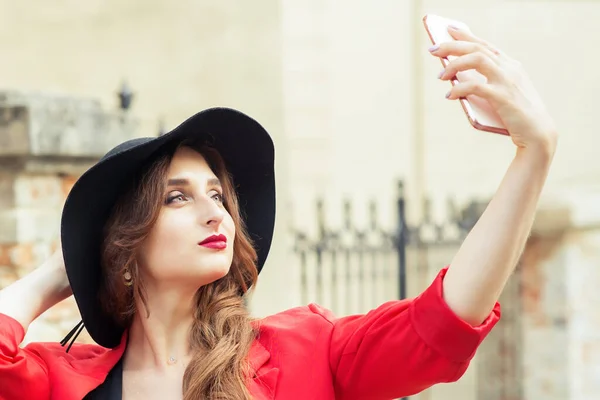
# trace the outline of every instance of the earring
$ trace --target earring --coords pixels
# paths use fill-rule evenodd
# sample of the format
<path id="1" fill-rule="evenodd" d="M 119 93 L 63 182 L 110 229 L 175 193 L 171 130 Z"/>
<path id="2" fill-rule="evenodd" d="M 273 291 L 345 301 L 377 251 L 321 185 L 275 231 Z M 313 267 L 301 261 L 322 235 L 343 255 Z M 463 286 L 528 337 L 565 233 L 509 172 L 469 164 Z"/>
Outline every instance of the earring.
<path id="1" fill-rule="evenodd" d="M 123 275 L 124 283 L 125 286 L 132 286 L 133 282 L 132 276 L 128 268 L 127 268 L 124 273 Z"/>

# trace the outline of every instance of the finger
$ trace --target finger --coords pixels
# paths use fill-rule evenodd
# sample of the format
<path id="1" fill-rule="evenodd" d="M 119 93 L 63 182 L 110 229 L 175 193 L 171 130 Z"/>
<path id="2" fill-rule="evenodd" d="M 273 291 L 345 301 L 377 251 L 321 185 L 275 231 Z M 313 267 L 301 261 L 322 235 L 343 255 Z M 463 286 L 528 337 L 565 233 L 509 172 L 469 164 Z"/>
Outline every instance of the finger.
<path id="1" fill-rule="evenodd" d="M 453 26 L 449 26 L 448 31 L 453 38 L 459 41 L 465 41 L 479 44 L 487 48 L 489 51 L 498 56 L 503 55 L 501 51 L 487 41 L 474 35 L 470 30 L 468 30 Z"/>
<path id="2" fill-rule="evenodd" d="M 453 38 L 460 41 L 467 41 L 477 43 L 484 45 L 489 45 L 489 43 L 482 39 L 476 36 L 468 29 L 461 28 L 456 26 L 450 25 L 448 27 L 448 31 Z"/>
<path id="3" fill-rule="evenodd" d="M 447 94 L 446 97 L 451 100 L 460 99 L 472 95 L 478 96 L 487 100 L 491 103 L 495 103 L 497 104 L 502 101 L 502 97 L 492 85 L 486 83 L 474 81 L 468 81 L 470 82 L 459 83 L 455 84 Z"/>
<path id="4" fill-rule="evenodd" d="M 485 76 L 489 82 L 495 82 L 501 79 L 502 75 L 502 72 L 497 63 L 496 63 L 488 56 L 481 52 L 475 52 L 456 58 L 448 64 L 440 76 L 440 79 L 445 80 L 454 78 L 458 72 L 470 70 L 475 70 Z"/>
<path id="5" fill-rule="evenodd" d="M 434 46 L 429 49 L 432 55 L 439 57 L 446 58 L 449 56 L 461 56 L 477 52 L 480 52 L 486 55 L 495 61 L 497 59 L 496 55 L 485 46 L 479 43 L 463 41 L 454 41 L 452 42 L 446 42 L 436 46 Z"/>

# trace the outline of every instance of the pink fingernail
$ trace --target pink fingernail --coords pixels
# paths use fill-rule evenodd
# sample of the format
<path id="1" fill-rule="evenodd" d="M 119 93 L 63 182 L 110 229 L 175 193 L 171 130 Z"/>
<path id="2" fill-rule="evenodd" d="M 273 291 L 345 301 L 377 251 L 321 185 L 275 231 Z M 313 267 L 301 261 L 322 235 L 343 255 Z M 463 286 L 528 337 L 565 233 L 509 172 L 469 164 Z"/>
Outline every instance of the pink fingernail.
<path id="1" fill-rule="evenodd" d="M 445 72 L 445 70 L 443 70 L 439 73 L 438 78 L 439 79 L 441 79 Z"/>
<path id="2" fill-rule="evenodd" d="M 447 99 L 450 98 L 451 92 L 450 91 L 446 94 L 445 98 L 446 97 Z"/>
<path id="3" fill-rule="evenodd" d="M 460 28 L 454 25 L 449 25 L 449 28 L 453 30 L 460 30 Z"/>
<path id="4" fill-rule="evenodd" d="M 435 45 L 429 48 L 429 52 L 434 52 L 439 49 L 439 45 Z"/>

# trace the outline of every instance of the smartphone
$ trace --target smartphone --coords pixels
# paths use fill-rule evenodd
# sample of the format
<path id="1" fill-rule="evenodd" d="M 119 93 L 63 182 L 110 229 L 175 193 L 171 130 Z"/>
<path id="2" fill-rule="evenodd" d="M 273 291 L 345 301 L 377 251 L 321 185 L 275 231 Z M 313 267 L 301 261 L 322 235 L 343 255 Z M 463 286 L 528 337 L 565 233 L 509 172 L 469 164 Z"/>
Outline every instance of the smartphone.
<path id="1" fill-rule="evenodd" d="M 460 102 L 465 113 L 472 126 L 479 130 L 506 135 L 510 134 L 509 133 L 502 121 L 486 99 L 474 95 L 470 95 L 465 98 L 461 98 Z M 448 27 L 452 25 L 462 29 L 469 30 L 468 26 L 462 22 L 434 15 L 429 14 L 424 16 L 423 23 L 432 43 L 436 45 L 446 42 L 455 40 L 448 31 Z M 460 71 L 452 81 L 452 85 L 462 82 L 477 80 L 485 83 L 487 81 L 486 77 L 474 70 Z M 456 57 L 451 56 L 447 58 L 440 58 L 445 68 L 451 60 Z"/>

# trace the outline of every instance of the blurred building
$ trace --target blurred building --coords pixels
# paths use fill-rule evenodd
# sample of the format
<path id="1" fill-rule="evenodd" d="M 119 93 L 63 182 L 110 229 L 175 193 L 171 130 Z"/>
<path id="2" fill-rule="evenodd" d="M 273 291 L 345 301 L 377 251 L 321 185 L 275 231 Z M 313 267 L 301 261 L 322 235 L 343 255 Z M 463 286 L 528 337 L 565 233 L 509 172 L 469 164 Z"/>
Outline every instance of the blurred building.
<path id="1" fill-rule="evenodd" d="M 600 392 L 600 320 L 597 312 L 600 252 L 600 159 L 594 151 L 599 145 L 595 109 L 600 77 L 597 73 L 600 3 L 574 0 L 418 1 L 265 1 L 259 2 L 153 1 L 0 1 L 0 45 L 4 52 L 0 70 L 0 279 L 0 288 L 39 265 L 56 246 L 62 202 L 77 176 L 116 143 L 134 136 L 151 136 L 170 129 L 200 109 L 217 105 L 235 107 L 257 118 L 273 135 L 277 149 L 278 213 L 277 236 L 251 305 L 255 315 L 265 315 L 318 299 L 315 262 L 297 256 L 298 232 L 319 235 L 315 203 L 321 197 L 327 226 L 344 232 L 344 200 L 351 199 L 353 225 L 368 226 L 371 201 L 377 205 L 379 225 L 393 233 L 397 228 L 397 181 L 404 180 L 408 224 L 416 228 L 432 221 L 451 221 L 445 201 L 451 197 L 460 206 L 488 201 L 515 152 L 508 138 L 472 130 L 458 103 L 443 98 L 450 85 L 435 79 L 442 65 L 427 53 L 429 45 L 421 20 L 427 12 L 465 21 L 476 34 L 489 40 L 523 63 L 561 128 L 561 143 L 531 238 L 518 270 L 503 296 L 503 321 L 487 340 L 467 374 L 456 384 L 440 385 L 414 398 L 423 400 L 594 399 Z M 423 289 L 456 249 L 456 243 L 444 247 L 408 245 L 407 288 L 411 297 Z M 71 298 L 33 323 L 26 340 L 59 340 L 79 320 Z M 394 274 L 377 296 L 350 309 L 327 298 L 320 300 L 340 314 L 364 310 L 399 293 Z M 130 110 L 119 109 L 117 93 L 124 82 L 133 95 Z M 393 256 L 385 261 L 393 273 L 398 261 Z M 303 278 L 302 267 L 312 275 Z"/>

